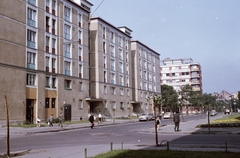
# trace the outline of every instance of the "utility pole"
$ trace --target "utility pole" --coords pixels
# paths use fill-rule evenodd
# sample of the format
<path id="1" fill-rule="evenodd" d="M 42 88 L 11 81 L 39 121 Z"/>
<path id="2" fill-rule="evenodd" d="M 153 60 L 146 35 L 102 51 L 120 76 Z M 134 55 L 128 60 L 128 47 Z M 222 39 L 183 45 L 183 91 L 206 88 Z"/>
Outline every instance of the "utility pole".
<path id="1" fill-rule="evenodd" d="M 4 100 L 5 98 L 5 103 L 6 117 L 7 132 L 6 135 L 6 142 L 7 154 L 7 158 L 10 158 L 10 152 L 9 137 L 9 121 L 8 106 L 7 101 L 7 97 L 5 94 Z"/>

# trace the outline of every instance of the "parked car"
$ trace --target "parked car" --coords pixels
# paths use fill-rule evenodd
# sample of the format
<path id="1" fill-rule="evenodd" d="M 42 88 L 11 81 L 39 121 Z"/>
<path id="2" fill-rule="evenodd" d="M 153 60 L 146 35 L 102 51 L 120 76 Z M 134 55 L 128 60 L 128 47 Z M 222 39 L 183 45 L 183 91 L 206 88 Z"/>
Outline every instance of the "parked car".
<path id="1" fill-rule="evenodd" d="M 163 116 L 164 119 L 170 119 L 171 115 L 171 113 L 169 112 L 165 112 Z"/>
<path id="2" fill-rule="evenodd" d="M 153 114 L 144 113 L 144 115 L 143 113 L 140 117 L 139 115 L 139 121 L 146 121 L 154 119 L 153 118 Z"/>
<path id="3" fill-rule="evenodd" d="M 214 116 L 217 115 L 217 114 L 216 110 L 211 110 L 210 115 L 210 116 Z"/>

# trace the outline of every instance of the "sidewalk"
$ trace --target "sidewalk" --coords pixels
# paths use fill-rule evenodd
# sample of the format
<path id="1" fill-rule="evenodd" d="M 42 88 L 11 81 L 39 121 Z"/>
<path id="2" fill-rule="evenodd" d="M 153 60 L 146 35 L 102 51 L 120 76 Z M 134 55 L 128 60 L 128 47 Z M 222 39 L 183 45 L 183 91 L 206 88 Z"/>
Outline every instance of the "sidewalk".
<path id="1" fill-rule="evenodd" d="M 89 158 L 101 153 L 110 151 L 110 144 L 101 144 L 99 145 L 70 146 L 47 149 L 37 149 L 29 151 L 19 151 L 15 153 L 22 153 L 26 152 L 28 153 L 22 156 L 17 156 L 20 158 L 30 158 L 35 157 L 39 158 L 43 157 L 56 158 L 62 158 L 66 157 L 70 158 L 81 157 L 85 157 L 86 154 Z M 49 132 L 57 132 L 63 130 L 68 130 L 83 128 L 90 128 L 90 123 L 83 123 L 79 124 L 64 125 L 62 130 L 56 123 L 53 127 L 43 127 L 37 128 L 39 127 L 27 128 L 10 128 L 10 135 L 21 134 L 29 134 Z M 200 124 L 207 124 L 207 117 L 201 119 L 200 116 L 196 116 L 192 121 L 182 122 L 180 124 L 180 130 L 177 134 L 203 134 L 208 133 L 208 129 L 200 129 L 195 127 Z M 233 134 L 240 134 L 240 128 L 210 128 L 211 134 L 220 134 L 224 133 Z M 124 144 L 122 149 L 131 149 L 135 150 L 140 149 L 146 149 L 146 148 L 158 150 L 163 150 L 167 147 L 160 148 L 155 146 L 145 146 L 138 143 L 136 144 Z M 133 123 L 138 122 L 138 119 L 132 119 L 131 121 L 128 119 L 123 120 L 119 119 L 116 119 L 114 124 L 112 119 L 98 124 L 96 121 L 95 124 L 97 126 L 103 126 L 120 124 L 125 123 Z M 175 125 L 171 124 L 169 125 L 162 125 L 158 131 L 159 134 L 176 134 L 173 129 Z M 153 126 L 151 127 L 137 132 L 144 132 L 155 133 L 154 123 L 152 120 Z M 0 127 L 0 136 L 4 136 L 7 128 Z M 220 114 L 210 118 L 211 121 L 225 116 Z M 113 150 L 121 149 L 122 148 L 121 144 L 114 144 Z M 217 150 L 215 149 L 203 149 L 206 150 Z M 4 153 L 0 153 L 0 157 Z M 178 150 L 182 150 L 180 147 L 177 151 Z M 190 150 L 196 150 L 195 148 Z"/>

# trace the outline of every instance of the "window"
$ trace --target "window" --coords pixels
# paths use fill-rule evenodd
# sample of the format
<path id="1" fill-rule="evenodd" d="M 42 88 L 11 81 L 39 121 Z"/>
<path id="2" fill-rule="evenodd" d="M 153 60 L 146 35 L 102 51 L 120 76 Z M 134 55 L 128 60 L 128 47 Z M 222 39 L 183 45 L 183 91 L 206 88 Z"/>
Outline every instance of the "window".
<path id="1" fill-rule="evenodd" d="M 65 75 L 71 76 L 70 75 L 71 71 L 70 73 L 71 62 L 65 61 L 64 64 L 65 62 L 64 66 L 65 64 Z"/>
<path id="2" fill-rule="evenodd" d="M 56 73 L 55 64 L 56 66 L 56 59 L 54 58 L 52 58 L 52 73 Z"/>
<path id="3" fill-rule="evenodd" d="M 121 62 L 119 62 L 119 72 L 122 73 L 123 73 L 123 63 Z"/>
<path id="4" fill-rule="evenodd" d="M 55 90 L 56 86 L 56 77 L 54 75 L 52 78 L 52 88 L 54 88 Z"/>
<path id="5" fill-rule="evenodd" d="M 71 88 L 71 80 L 65 80 L 65 89 L 66 89 L 70 90 Z"/>
<path id="6" fill-rule="evenodd" d="M 55 107 L 56 98 L 52 98 L 52 108 L 56 108 Z"/>
<path id="7" fill-rule="evenodd" d="M 126 83 L 127 85 L 125 86 L 129 87 L 129 77 L 127 75 L 126 79 Z"/>
<path id="8" fill-rule="evenodd" d="M 82 32 L 80 30 L 78 34 L 79 38 L 79 44 L 82 44 Z"/>
<path id="9" fill-rule="evenodd" d="M 124 85 L 123 80 L 123 76 L 121 74 L 119 77 L 119 85 L 123 86 Z"/>
<path id="10" fill-rule="evenodd" d="M 35 32 L 31 30 L 27 30 L 27 46 L 32 48 L 36 48 L 36 42 L 35 44 L 36 38 L 36 32 Z"/>
<path id="11" fill-rule="evenodd" d="M 103 39 L 107 38 L 106 37 L 106 29 L 107 28 L 103 27 Z"/>
<path id="12" fill-rule="evenodd" d="M 70 40 L 70 26 L 69 26 L 65 24 L 64 27 L 64 34 L 65 36 L 64 37 L 69 40 Z"/>
<path id="13" fill-rule="evenodd" d="M 115 71 L 115 60 L 113 59 L 110 60 L 111 67 L 111 71 Z"/>
<path id="14" fill-rule="evenodd" d="M 113 73 L 111 73 L 110 77 L 112 85 L 113 84 L 115 84 L 115 74 Z"/>
<path id="15" fill-rule="evenodd" d="M 31 69 L 35 69 L 35 63 L 36 61 L 35 60 L 36 54 L 31 52 L 27 52 L 27 68 Z"/>
<path id="16" fill-rule="evenodd" d="M 122 88 L 120 88 L 120 94 L 122 97 L 124 93 Z"/>
<path id="17" fill-rule="evenodd" d="M 79 61 L 82 61 L 82 49 L 83 48 L 79 47 L 79 52 L 78 50 L 79 57 Z"/>
<path id="18" fill-rule="evenodd" d="M 106 53 L 106 42 L 103 42 L 102 49 L 103 49 L 103 53 Z"/>
<path id="19" fill-rule="evenodd" d="M 124 109 L 124 103 L 122 102 L 120 102 L 120 109 Z"/>
<path id="20" fill-rule="evenodd" d="M 112 109 L 116 109 L 116 105 L 115 102 L 111 102 L 111 105 Z"/>
<path id="21" fill-rule="evenodd" d="M 122 38 L 123 37 L 119 36 L 118 43 L 118 45 L 122 47 Z"/>
<path id="22" fill-rule="evenodd" d="M 65 50 L 65 57 L 70 58 L 70 46 L 72 45 L 68 44 L 65 44 L 64 50 L 65 48 L 64 52 Z"/>
<path id="23" fill-rule="evenodd" d="M 115 55 L 114 46 L 112 44 L 110 47 L 110 52 L 112 57 L 116 56 Z"/>
<path id="24" fill-rule="evenodd" d="M 46 52 L 49 52 L 49 45 L 50 39 L 47 35 L 46 37 Z"/>
<path id="25" fill-rule="evenodd" d="M 56 39 L 52 39 L 52 54 L 56 54 L 56 49 L 55 51 L 56 43 Z"/>
<path id="26" fill-rule="evenodd" d="M 65 6 L 64 9 L 64 14 L 65 20 L 70 22 L 70 8 L 69 8 Z"/>
<path id="27" fill-rule="evenodd" d="M 52 19 L 52 34 L 56 35 L 55 34 L 55 28 L 56 20 L 54 19 Z"/>
<path id="28" fill-rule="evenodd" d="M 81 86 L 83 86 L 82 82 L 79 82 L 79 91 L 83 91 L 83 87 Z"/>
<path id="29" fill-rule="evenodd" d="M 45 60 L 46 68 L 46 72 L 49 72 L 49 63 L 50 59 L 47 55 Z"/>
<path id="30" fill-rule="evenodd" d="M 115 95 L 115 87 L 111 87 L 111 94 L 114 95 Z"/>
<path id="31" fill-rule="evenodd" d="M 48 88 L 50 88 L 50 77 L 48 76 L 46 76 L 46 83 L 45 87 Z"/>
<path id="32" fill-rule="evenodd" d="M 127 88 L 127 96 L 130 96 L 129 91 Z"/>
<path id="33" fill-rule="evenodd" d="M 45 98 L 45 108 L 49 108 L 49 104 L 50 98 Z"/>
<path id="34" fill-rule="evenodd" d="M 27 23 L 32 26 L 35 27 L 36 27 L 36 11 L 30 8 L 28 8 L 28 19 Z"/>
<path id="35" fill-rule="evenodd" d="M 83 27 L 81 26 L 82 24 L 81 25 L 82 21 L 82 14 L 79 14 L 78 18 L 79 22 L 79 27 Z"/>
<path id="36" fill-rule="evenodd" d="M 27 83 L 26 84 L 30 86 L 35 86 L 36 74 L 33 74 L 27 73 L 27 80 L 26 78 Z"/>
<path id="37" fill-rule="evenodd" d="M 119 49 L 119 59 L 123 60 L 123 54 L 122 49 Z"/>
<path id="38" fill-rule="evenodd" d="M 83 101 L 81 100 L 80 99 L 78 103 L 79 109 L 83 109 Z"/>
<path id="39" fill-rule="evenodd" d="M 82 66 L 83 65 L 79 64 L 79 78 L 82 78 L 83 77 L 82 73 L 83 75 L 82 70 L 83 72 Z"/>
<path id="40" fill-rule="evenodd" d="M 110 40 L 113 44 L 114 42 L 114 32 L 111 31 L 110 34 Z"/>
<path id="41" fill-rule="evenodd" d="M 55 15 L 57 14 L 55 12 L 56 8 L 56 1 L 54 0 L 52 2 L 52 14 Z"/>
<path id="42" fill-rule="evenodd" d="M 107 73 L 108 72 L 104 71 L 104 83 L 108 82 L 107 81 Z"/>
<path id="43" fill-rule="evenodd" d="M 104 94 L 107 94 L 107 86 L 104 86 Z"/>

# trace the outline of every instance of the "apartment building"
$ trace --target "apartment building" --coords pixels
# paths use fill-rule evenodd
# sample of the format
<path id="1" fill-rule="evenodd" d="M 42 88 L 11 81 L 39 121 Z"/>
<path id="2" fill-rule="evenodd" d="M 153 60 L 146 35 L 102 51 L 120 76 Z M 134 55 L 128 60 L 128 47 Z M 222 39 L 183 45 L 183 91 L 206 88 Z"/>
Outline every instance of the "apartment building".
<path id="1" fill-rule="evenodd" d="M 7 100 L 9 107 L 9 115 L 11 121 L 25 121 L 34 122 L 38 116 L 43 120 L 48 118 L 52 114 L 56 117 L 63 110 L 65 119 L 77 119 L 87 117 L 88 109 L 88 103 L 84 100 L 89 94 L 89 72 L 84 70 L 89 70 L 88 35 L 88 22 L 92 4 L 85 0 L 28 0 L 24 1 L 20 0 L 9 0 L 7 1 L 0 1 L 0 85 L 0 96 L 7 96 Z M 0 121 L 5 120 L 5 116 L 0 114 Z M 5 113 L 4 109 L 2 106 L 0 113 Z M 4 106 L 3 97 L 0 102 Z"/>
<path id="2" fill-rule="evenodd" d="M 90 24 L 90 65 L 90 97 L 87 99 L 90 103 L 90 112 L 95 113 L 99 112 L 106 116 L 128 116 L 131 112 L 132 90 L 132 76 L 131 43 L 131 34 L 132 30 L 126 27 L 116 27 L 111 24 L 100 17 L 96 17 L 91 19 Z"/>
<path id="3" fill-rule="evenodd" d="M 194 91 L 201 91 L 202 93 L 202 80 L 201 67 L 199 63 L 193 62 L 194 61 L 190 58 L 182 59 L 172 59 L 169 58 L 165 59 L 160 62 L 161 76 L 161 84 L 165 84 L 171 86 L 173 86 L 176 91 L 181 91 L 181 87 L 188 84 L 191 85 Z"/>
<path id="4" fill-rule="evenodd" d="M 133 111 L 136 113 L 153 113 L 153 105 L 148 102 L 146 98 L 153 94 L 157 94 L 160 95 L 161 93 L 160 80 L 160 54 L 150 48 L 139 41 L 135 40 L 131 41 L 131 55 L 133 65 L 132 68 L 133 77 L 132 80 L 133 86 L 132 84 L 133 90 L 133 102 L 132 100 L 133 107 Z"/>
<path id="5" fill-rule="evenodd" d="M 15 122 L 21 122 L 25 121 L 34 122 L 38 116 L 42 120 L 47 120 L 52 113 L 55 118 L 63 111 L 65 120 L 72 120 L 87 119 L 89 113 L 101 113 L 106 116 L 113 117 L 119 117 L 145 112 L 152 113 L 152 105 L 150 105 L 146 98 L 153 93 L 160 94 L 159 63 L 159 54 L 138 41 L 131 41 L 131 32 L 133 31 L 125 26 L 121 27 L 116 27 L 103 19 L 98 17 L 94 18 L 90 18 L 92 4 L 86 0 L 10 0 L 0 2 L 0 94 L 3 98 L 0 101 L 0 105 L 5 105 L 4 96 L 7 95 L 7 102 L 9 106 L 9 113 L 10 121 Z M 0 122 L 5 122 L 5 115 L 0 115 Z M 4 113 L 5 109 L 2 106 L 0 113 Z"/>

